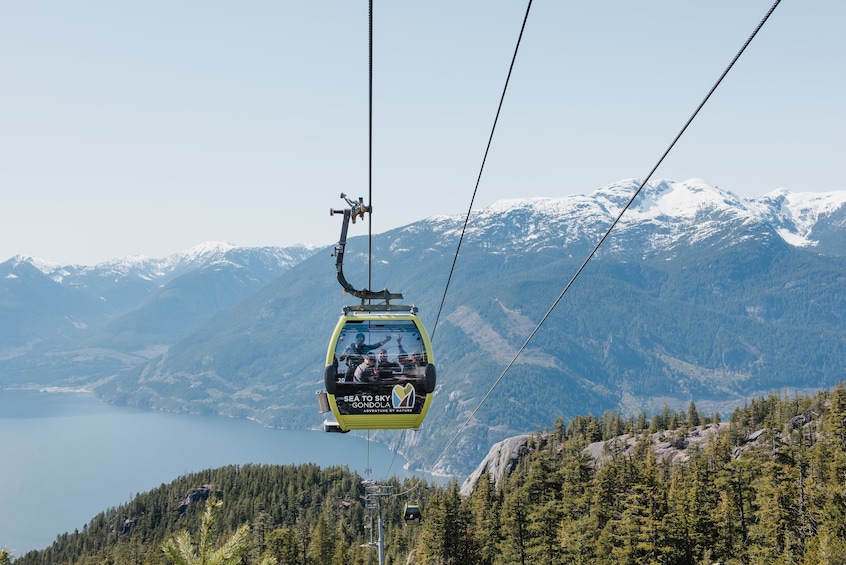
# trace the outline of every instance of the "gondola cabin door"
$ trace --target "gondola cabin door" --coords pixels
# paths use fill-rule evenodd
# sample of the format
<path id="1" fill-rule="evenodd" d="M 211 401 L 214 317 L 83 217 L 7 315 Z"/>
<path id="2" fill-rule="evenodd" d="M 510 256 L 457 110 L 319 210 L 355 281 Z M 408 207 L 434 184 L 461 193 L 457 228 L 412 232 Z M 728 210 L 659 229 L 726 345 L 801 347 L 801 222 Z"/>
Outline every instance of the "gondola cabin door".
<path id="1" fill-rule="evenodd" d="M 418 428 L 426 416 L 435 386 L 435 368 L 430 341 L 422 324 L 415 313 L 373 312 L 350 311 L 343 315 L 336 326 L 328 347 L 324 380 L 330 408 L 340 428 L 345 431 L 356 429 L 397 429 Z"/>

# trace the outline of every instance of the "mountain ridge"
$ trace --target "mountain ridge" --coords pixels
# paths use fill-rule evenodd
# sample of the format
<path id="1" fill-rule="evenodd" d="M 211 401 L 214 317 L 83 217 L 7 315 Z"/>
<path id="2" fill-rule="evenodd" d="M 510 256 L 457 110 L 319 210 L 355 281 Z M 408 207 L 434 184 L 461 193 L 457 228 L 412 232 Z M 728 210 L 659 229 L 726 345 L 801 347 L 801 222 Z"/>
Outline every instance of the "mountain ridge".
<path id="1" fill-rule="evenodd" d="M 9 321 L 7 332 L 0 331 L 0 359 L 11 349 L 39 344 L 47 337 L 68 340 L 85 339 L 124 316 L 137 316 L 164 295 L 174 296 L 174 285 L 180 285 L 179 279 L 205 270 L 218 278 L 218 292 L 231 285 L 224 302 L 228 305 L 256 290 L 293 265 L 315 252 L 316 248 L 309 246 L 243 248 L 213 242 L 200 245 L 161 259 L 150 259 L 138 256 L 117 259 L 92 266 L 65 265 L 20 255 L 0 264 L 0 318 Z M 43 312 L 39 320 L 30 317 L 27 324 L 27 312 Z M 230 281 L 223 281 L 226 272 Z M 190 292 L 183 296 L 190 299 Z"/>
<path id="2" fill-rule="evenodd" d="M 373 236 L 373 281 L 406 295 L 406 302 L 422 306 L 420 315 L 433 337 L 440 380 L 425 428 L 399 439 L 386 432 L 374 432 L 374 439 L 396 445 L 411 465 L 456 475 L 480 460 L 494 442 L 536 429 L 544 421 L 588 411 L 658 411 L 665 403 L 678 408 L 695 398 L 702 410 L 721 411 L 743 403 L 745 397 L 779 388 L 809 390 L 834 384 L 842 373 L 846 336 L 845 269 L 841 261 L 846 193 L 793 197 L 784 191 L 771 193 L 764 205 L 697 181 L 650 183 L 573 287 L 448 453 L 432 462 L 495 381 L 635 190 L 638 182 L 629 179 L 598 190 L 593 195 L 537 200 L 530 206 L 507 200 L 472 214 L 438 327 L 436 311 L 464 221 L 462 216 L 437 216 Z M 319 429 L 322 422 L 312 395 L 321 386 L 326 340 L 343 306 L 350 301 L 336 287 L 334 261 L 316 251 L 240 300 L 215 307 L 194 319 L 187 308 L 178 335 L 162 336 L 161 327 L 176 327 L 163 316 L 178 309 L 163 307 L 145 323 L 150 335 L 137 331 L 142 326 L 126 317 L 120 344 L 111 333 L 88 343 L 135 355 L 135 361 L 85 366 L 88 375 L 99 374 L 97 394 L 110 402 L 171 411 L 246 417 L 274 427 Z M 367 278 L 366 236 L 352 236 L 346 248 L 345 275 L 356 287 Z M 196 269 L 176 295 L 215 296 L 211 275 Z M 26 365 L 19 355 L 0 364 L 0 382 Z"/>
<path id="3" fill-rule="evenodd" d="M 778 189 L 760 197 L 746 199 L 697 179 L 680 182 L 663 179 L 646 184 L 642 192 L 622 217 L 615 230 L 624 234 L 633 229 L 643 230 L 645 226 L 654 226 L 655 250 L 664 251 L 680 243 L 670 235 L 695 233 L 685 241 L 707 240 L 707 234 L 712 231 L 703 226 L 693 229 L 695 225 L 709 220 L 712 226 L 718 220 L 742 227 L 760 226 L 769 227 L 787 243 L 797 247 L 817 246 L 818 242 L 810 238 L 819 223 L 844 210 L 846 191 L 792 193 L 784 189 Z M 549 222 L 564 235 L 564 245 L 581 242 L 587 232 L 595 242 L 631 198 L 640 183 L 634 179 L 627 179 L 601 187 L 589 195 L 573 195 L 561 197 L 542 197 L 500 200 L 485 209 L 472 213 L 467 232 L 468 239 L 481 236 L 493 225 L 501 224 L 503 216 L 518 214 L 530 220 L 524 228 L 523 239 L 531 247 L 538 248 L 531 243 L 542 239 L 536 222 Z M 463 223 L 463 216 L 436 216 L 430 219 L 434 225 L 440 225 L 443 233 L 449 235 Z M 841 220 L 837 226 L 843 228 L 846 224 Z M 668 229 L 670 223 L 675 229 Z"/>

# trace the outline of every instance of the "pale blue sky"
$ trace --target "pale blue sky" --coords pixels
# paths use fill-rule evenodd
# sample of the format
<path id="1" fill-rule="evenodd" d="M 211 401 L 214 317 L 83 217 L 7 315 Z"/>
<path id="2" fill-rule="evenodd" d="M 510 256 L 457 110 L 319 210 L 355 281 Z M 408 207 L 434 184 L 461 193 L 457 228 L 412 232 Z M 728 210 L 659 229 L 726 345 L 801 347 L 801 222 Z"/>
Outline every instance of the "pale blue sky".
<path id="1" fill-rule="evenodd" d="M 331 244 L 339 238 L 340 220 L 327 212 L 340 204 L 338 193 L 368 196 L 367 1 L 135 2 L 45 0 L 41 2 L 0 1 L 0 262 L 20 253 L 62 263 L 92 264 L 129 254 L 160 258 L 208 240 L 241 245 Z M 617 179 L 644 178 L 771 5 L 772 0 L 599 0 L 588 2 L 536 0 L 532 10 L 476 202 L 478 208 L 499 199 L 588 193 Z M 376 233 L 432 215 L 466 212 L 527 3 L 513 0 L 376 1 L 374 9 L 374 124 L 373 229 Z M 840 0 L 784 0 L 654 178 L 699 178 L 743 196 L 758 196 L 782 187 L 795 192 L 844 190 L 846 43 L 842 38 L 846 4 Z M 358 224 L 351 235 L 367 232 Z"/>

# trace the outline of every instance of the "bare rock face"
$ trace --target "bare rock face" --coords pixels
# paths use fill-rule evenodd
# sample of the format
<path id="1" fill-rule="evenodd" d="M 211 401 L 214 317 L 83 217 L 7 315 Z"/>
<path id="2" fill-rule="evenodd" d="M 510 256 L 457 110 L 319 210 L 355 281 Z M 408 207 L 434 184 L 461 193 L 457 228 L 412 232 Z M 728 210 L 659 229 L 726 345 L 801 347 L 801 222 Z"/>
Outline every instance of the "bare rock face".
<path id="1" fill-rule="evenodd" d="M 488 474 L 498 490 L 502 480 L 515 468 L 521 456 L 529 450 L 529 439 L 534 437 L 536 446 L 545 444 L 548 435 L 542 434 L 536 436 L 525 434 L 508 438 L 493 445 L 488 454 L 479 465 L 463 483 L 460 491 L 461 495 L 469 496 L 474 489 L 476 484 L 483 474 Z"/>
<path id="2" fill-rule="evenodd" d="M 515 468 L 521 457 L 545 445 L 548 440 L 549 434 L 523 434 L 506 439 L 492 446 L 488 454 L 462 485 L 460 491 L 462 495 L 470 496 L 481 476 L 487 473 L 498 490 L 503 480 Z M 667 431 L 650 434 L 650 440 L 653 451 L 657 457 L 672 463 L 682 463 L 690 459 L 690 448 L 700 448 L 714 436 L 728 430 L 729 422 L 718 424 L 711 424 L 697 427 L 682 435 Z M 639 434 L 627 434 L 608 440 L 591 443 L 583 451 L 592 458 L 594 465 L 598 467 L 613 457 L 628 454 L 633 451 L 640 437 Z M 751 442 L 758 438 L 753 433 L 746 441 Z"/>
<path id="3" fill-rule="evenodd" d="M 690 456 L 690 448 L 697 448 L 702 447 L 714 436 L 729 429 L 730 424 L 727 422 L 717 424 L 710 424 L 696 427 L 681 436 L 671 431 L 663 431 L 650 434 L 650 439 L 652 450 L 656 457 L 674 463 L 682 463 L 688 460 Z M 590 443 L 584 451 L 592 457 L 595 466 L 600 466 L 606 461 L 615 456 L 630 454 L 633 450 L 641 435 L 626 434 L 609 440 Z"/>
<path id="4" fill-rule="evenodd" d="M 186 496 L 176 510 L 182 515 L 192 503 L 207 500 L 211 495 L 217 498 L 221 498 L 223 493 L 212 485 L 206 484 L 200 487 L 192 489 Z"/>

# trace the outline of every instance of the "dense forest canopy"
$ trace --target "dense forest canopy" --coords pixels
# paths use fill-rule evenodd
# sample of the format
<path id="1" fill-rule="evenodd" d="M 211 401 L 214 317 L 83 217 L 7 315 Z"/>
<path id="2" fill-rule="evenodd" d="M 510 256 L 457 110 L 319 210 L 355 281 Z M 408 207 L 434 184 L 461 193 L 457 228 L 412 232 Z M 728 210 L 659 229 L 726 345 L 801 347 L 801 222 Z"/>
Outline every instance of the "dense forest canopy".
<path id="1" fill-rule="evenodd" d="M 384 481 L 394 495 L 380 500 L 387 563 L 504 565 L 516 563 L 681 564 L 846 563 L 846 508 L 843 485 L 846 474 L 846 387 L 802 397 L 772 395 L 751 401 L 719 426 L 720 415 L 700 415 L 692 401 L 686 412 L 667 410 L 650 417 L 645 413 L 626 419 L 615 413 L 558 420 L 532 438 L 515 468 L 497 486 L 485 475 L 469 496 L 462 496 L 456 482 L 440 487 L 416 478 Z M 233 564 L 376 564 L 379 558 L 371 543 L 378 528 L 364 502 L 365 486 L 361 477 L 341 467 L 244 465 L 224 467 L 187 475 L 95 516 L 82 530 L 60 535 L 48 549 L 30 552 L 12 561 L 16 565 L 66 564 L 73 565 L 130 563 L 154 565 L 172 562 L 162 547 L 172 547 L 181 536 L 201 547 L 199 532 L 208 523 L 208 543 L 215 547 L 237 542 L 240 549 Z M 656 434 L 687 453 L 674 461 L 656 454 L 653 442 Z M 421 505 L 424 522 L 412 527 L 403 523 L 403 506 L 410 501 Z M 695 447 L 686 440 L 707 427 L 720 430 Z M 585 447 L 605 440 L 605 450 L 600 465 Z M 221 501 L 211 519 L 207 501 Z"/>

